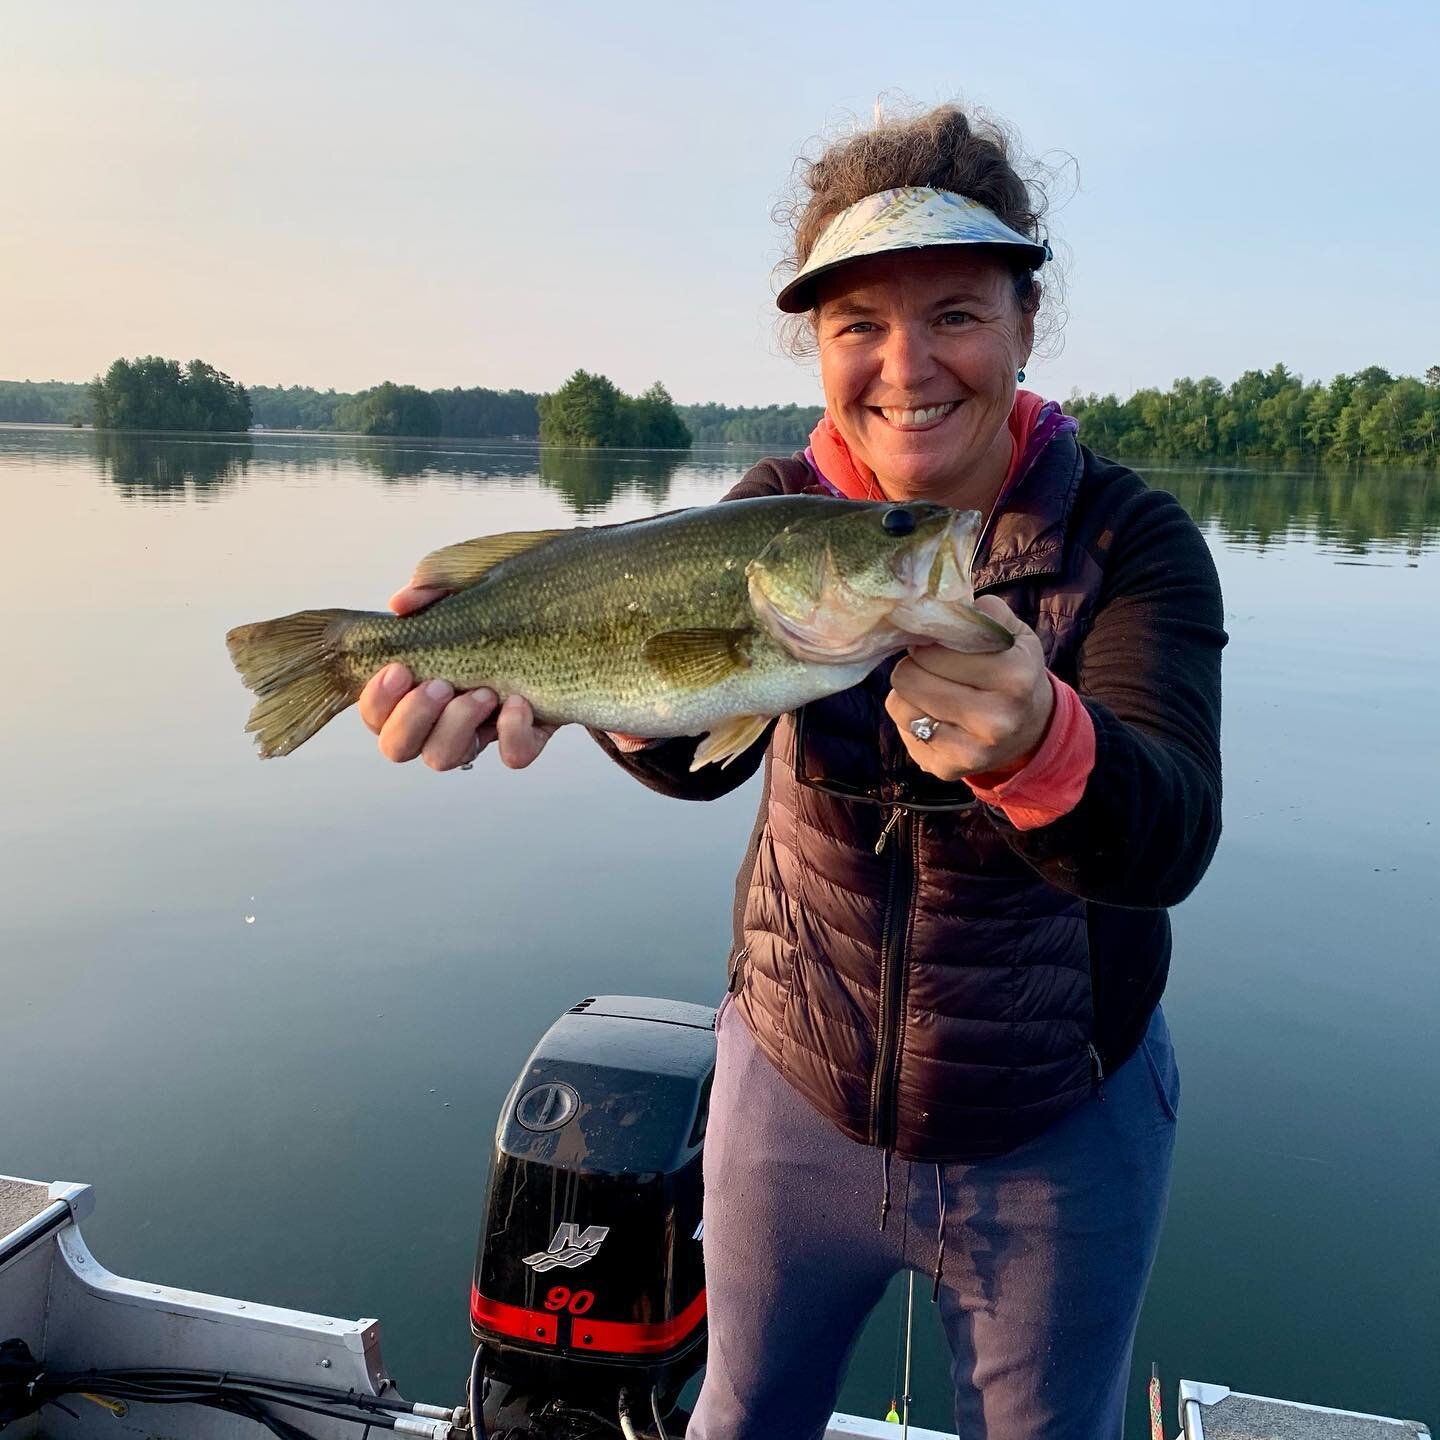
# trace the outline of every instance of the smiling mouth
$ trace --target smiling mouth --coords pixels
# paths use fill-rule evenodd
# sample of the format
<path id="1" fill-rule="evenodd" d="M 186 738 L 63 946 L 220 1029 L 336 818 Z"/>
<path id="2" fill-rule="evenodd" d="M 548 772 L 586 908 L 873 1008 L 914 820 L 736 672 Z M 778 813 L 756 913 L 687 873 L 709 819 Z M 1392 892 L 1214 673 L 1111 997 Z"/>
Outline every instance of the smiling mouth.
<path id="1" fill-rule="evenodd" d="M 892 427 L 900 429 L 923 429 L 937 424 L 954 411 L 960 402 L 957 401 L 918 409 L 902 409 L 887 407 L 873 407 Z"/>

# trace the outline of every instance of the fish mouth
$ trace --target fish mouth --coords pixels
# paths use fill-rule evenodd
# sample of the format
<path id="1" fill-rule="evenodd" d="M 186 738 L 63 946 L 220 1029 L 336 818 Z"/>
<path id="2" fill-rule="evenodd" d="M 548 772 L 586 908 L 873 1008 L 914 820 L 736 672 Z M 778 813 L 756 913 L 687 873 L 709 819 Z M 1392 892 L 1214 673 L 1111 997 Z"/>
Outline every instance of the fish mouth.
<path id="1" fill-rule="evenodd" d="M 759 572 L 750 575 L 749 595 L 757 618 L 778 644 L 797 660 L 830 665 L 876 660 L 909 644 L 940 643 L 962 651 L 1000 650 L 1012 642 L 1010 633 L 974 608 L 970 564 L 983 520 L 979 513 L 926 503 L 907 506 L 916 517 L 916 527 L 890 555 L 888 580 L 877 591 L 847 583 L 827 545 L 824 555 L 822 580 L 802 612 L 773 600 Z"/>
<path id="2" fill-rule="evenodd" d="M 971 597 L 969 569 L 981 522 L 980 512 L 938 509 L 938 513 L 918 526 L 914 542 L 897 558 L 896 573 L 907 594 L 907 604 L 923 599 L 968 601 Z"/>
<path id="3" fill-rule="evenodd" d="M 934 534 L 925 533 L 907 558 L 905 578 L 908 582 L 908 598 L 893 609 L 887 622 L 902 633 L 906 643 L 937 643 L 961 652 L 984 653 L 1010 648 L 1015 637 L 991 617 L 975 609 L 971 564 L 983 521 L 978 511 L 950 511 L 934 523 Z"/>

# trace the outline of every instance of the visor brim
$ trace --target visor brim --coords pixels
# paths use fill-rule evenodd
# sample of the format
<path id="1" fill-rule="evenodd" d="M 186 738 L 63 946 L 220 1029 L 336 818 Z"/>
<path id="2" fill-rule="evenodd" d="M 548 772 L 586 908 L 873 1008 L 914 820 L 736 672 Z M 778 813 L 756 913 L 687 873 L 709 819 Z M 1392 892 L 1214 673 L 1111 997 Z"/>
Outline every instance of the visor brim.
<path id="1" fill-rule="evenodd" d="M 853 252 L 835 261 L 809 269 L 803 269 L 778 292 L 775 302 L 778 309 L 787 314 L 803 314 L 815 308 L 814 286 L 817 280 L 856 261 L 875 255 L 902 252 L 947 249 L 993 252 L 1018 262 L 1017 267 L 1033 273 L 1047 260 L 1045 245 L 1030 243 L 1014 243 L 1001 240 L 957 240 L 933 241 L 922 244 L 900 244 L 882 245 L 862 253 Z"/>

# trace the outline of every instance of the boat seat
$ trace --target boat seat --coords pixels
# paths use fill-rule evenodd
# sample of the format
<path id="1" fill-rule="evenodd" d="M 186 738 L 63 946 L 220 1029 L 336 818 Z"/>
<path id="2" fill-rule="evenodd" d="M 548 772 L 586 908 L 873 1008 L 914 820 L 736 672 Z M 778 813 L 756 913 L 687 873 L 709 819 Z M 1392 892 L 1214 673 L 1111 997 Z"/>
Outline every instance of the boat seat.
<path id="1" fill-rule="evenodd" d="M 1180 1395 L 1184 1440 L 1429 1440 L 1430 1430 L 1420 1423 L 1234 1392 L 1223 1386 L 1181 1380 Z"/>
<path id="2" fill-rule="evenodd" d="M 0 1176 L 0 1240 L 4 1238 L 45 1210 L 52 1203 L 49 1186 L 25 1180 Z"/>

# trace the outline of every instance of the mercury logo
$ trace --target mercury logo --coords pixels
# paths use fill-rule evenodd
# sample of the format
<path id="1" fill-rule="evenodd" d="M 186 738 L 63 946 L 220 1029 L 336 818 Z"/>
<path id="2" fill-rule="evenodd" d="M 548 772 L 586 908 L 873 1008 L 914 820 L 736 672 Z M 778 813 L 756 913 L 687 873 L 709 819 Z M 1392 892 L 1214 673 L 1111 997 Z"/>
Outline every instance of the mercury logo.
<path id="1" fill-rule="evenodd" d="M 561 1222 L 547 1250 L 523 1257 L 523 1263 L 541 1273 L 557 1268 L 577 1268 L 595 1257 L 603 1241 L 609 1233 L 609 1227 L 591 1225 L 582 1232 L 573 1222 Z"/>

